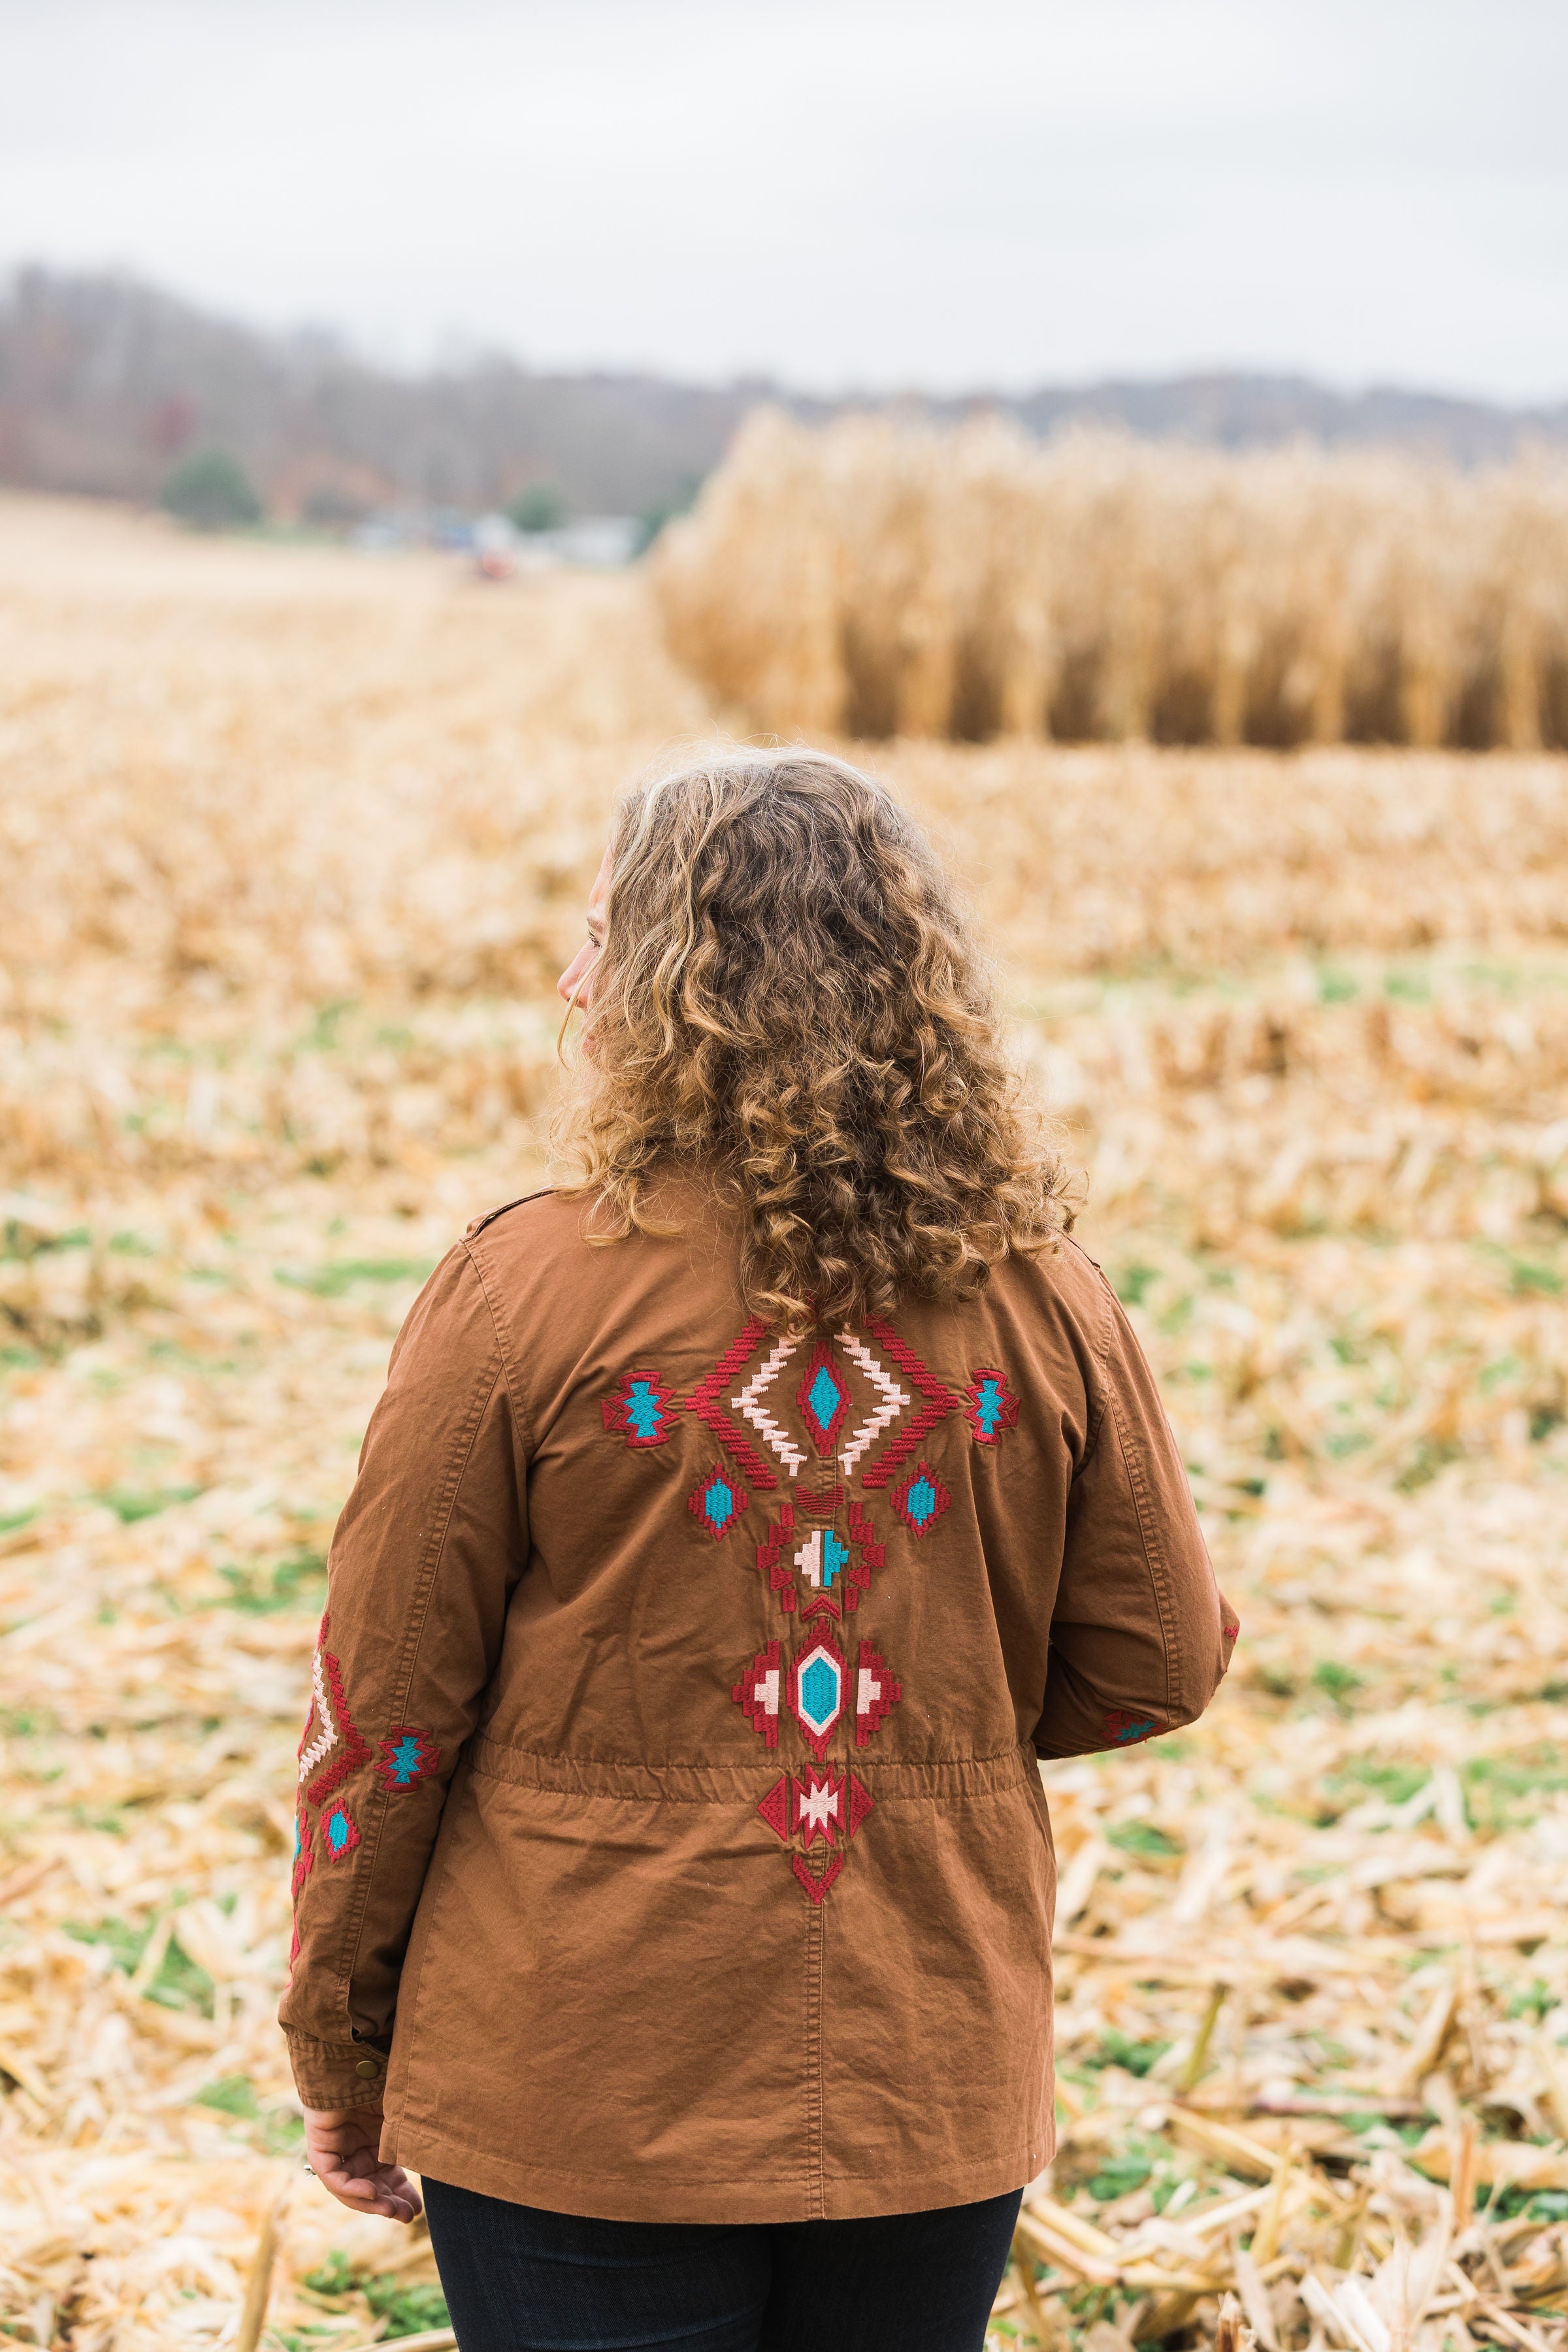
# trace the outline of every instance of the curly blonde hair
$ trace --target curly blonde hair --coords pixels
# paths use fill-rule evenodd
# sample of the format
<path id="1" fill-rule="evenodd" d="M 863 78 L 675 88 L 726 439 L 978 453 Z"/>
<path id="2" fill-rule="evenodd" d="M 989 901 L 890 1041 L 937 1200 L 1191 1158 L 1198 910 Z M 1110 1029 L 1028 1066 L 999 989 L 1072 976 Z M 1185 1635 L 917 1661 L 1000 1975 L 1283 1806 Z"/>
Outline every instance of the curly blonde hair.
<path id="1" fill-rule="evenodd" d="M 618 805 L 611 841 L 608 933 L 594 971 L 588 1040 L 557 1127 L 571 1190 L 593 1194 L 587 1238 L 612 1243 L 637 1230 L 661 1233 L 659 1177 L 696 1165 L 739 1213 L 742 1288 L 750 1310 L 781 1331 L 889 1311 L 904 1293 L 971 1296 L 1008 1253 L 1039 1251 L 1069 1223 L 1064 1169 L 1038 1121 L 1027 1115 L 1004 1053 L 989 981 L 934 854 L 888 791 L 842 761 L 805 750 L 721 757 L 638 785 Z"/>

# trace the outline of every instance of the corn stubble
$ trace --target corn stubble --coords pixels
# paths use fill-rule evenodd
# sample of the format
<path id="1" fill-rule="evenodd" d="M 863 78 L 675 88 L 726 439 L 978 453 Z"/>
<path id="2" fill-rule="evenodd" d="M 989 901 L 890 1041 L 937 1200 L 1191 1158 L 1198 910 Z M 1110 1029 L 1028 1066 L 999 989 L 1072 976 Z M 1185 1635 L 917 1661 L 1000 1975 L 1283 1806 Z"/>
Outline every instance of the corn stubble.
<path id="1" fill-rule="evenodd" d="M 1568 744 L 1568 460 L 1548 452 L 1470 475 L 1406 456 L 1288 450 L 1236 457 L 1079 430 L 1043 445 L 994 418 L 947 432 L 862 415 L 814 430 L 765 412 L 750 421 L 689 518 L 667 532 L 655 559 L 657 586 L 671 650 L 691 673 L 756 727 L 784 734 L 1130 740 L 1215 745 L 1357 742 L 1527 750 Z"/>
<path id="2" fill-rule="evenodd" d="M 1057 1949 L 1061 2152 L 1028 2200 L 991 2341 L 1117 2352 L 1131 2340 L 1370 2352 L 1562 2345 L 1568 2325 L 1568 768 L 1562 760 L 1314 749 L 1292 759 L 1008 741 L 890 749 L 887 776 L 952 845 L 1005 966 L 1018 1045 L 1089 1176 L 1083 1236 L 1121 1290 L 1158 1367 L 1222 1579 L 1244 1621 L 1233 1680 L 1202 1726 L 1140 1751 L 1047 1768 L 1060 1863 Z M 712 723 L 661 649 L 646 583 L 565 578 L 480 592 L 432 565 L 205 547 L 82 510 L 0 504 L 0 1669 L 5 1802 L 0 1894 L 0 2321 L 16 2342 L 194 2352 L 236 2340 L 282 2188 L 262 2347 L 311 2352 L 428 2329 L 434 2311 L 428 2242 L 345 2215 L 298 2173 L 294 2112 L 273 2020 L 287 1951 L 293 1765 L 328 1539 L 397 1322 L 424 1273 L 473 1212 L 537 1183 L 554 1036 L 548 980 L 574 942 L 611 794 L 661 744 Z"/>

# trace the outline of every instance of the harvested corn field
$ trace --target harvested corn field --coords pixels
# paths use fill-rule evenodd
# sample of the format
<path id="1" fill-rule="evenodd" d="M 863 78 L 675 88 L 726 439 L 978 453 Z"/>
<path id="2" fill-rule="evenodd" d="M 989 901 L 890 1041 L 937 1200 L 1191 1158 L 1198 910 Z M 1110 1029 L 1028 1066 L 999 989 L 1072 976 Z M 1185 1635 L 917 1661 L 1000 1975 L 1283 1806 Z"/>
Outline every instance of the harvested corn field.
<path id="1" fill-rule="evenodd" d="M 1042 445 L 993 418 L 944 433 L 882 419 L 847 417 L 816 432 L 765 413 L 748 424 L 689 519 L 666 534 L 655 567 L 670 646 L 691 673 L 763 728 L 816 733 L 1292 745 L 1313 740 L 1528 749 L 1568 745 L 1568 464 L 1549 454 L 1474 474 L 1395 454 L 1332 454 L 1303 447 L 1239 457 L 1079 432 Z"/>
<path id="2" fill-rule="evenodd" d="M 1047 1769 L 1059 1850 L 1060 2155 L 1030 2196 L 993 2343 L 1114 2352 L 1130 2342 L 1236 2343 L 1226 2293 L 1266 2352 L 1562 2345 L 1568 2287 L 1568 762 L 1320 749 L 1298 755 L 893 742 L 876 763 L 946 840 L 993 931 L 1019 1041 L 1088 1175 L 1082 1234 L 1118 1283 L 1158 1368 L 1242 1639 L 1231 1681 L 1203 1724 L 1146 1748 Z M 5 1789 L 0 1941 L 0 2325 L 16 2344 L 142 2347 L 327 2352 L 441 2326 L 427 2242 L 344 2213 L 297 2169 L 298 2120 L 272 2021 L 286 1958 L 293 1766 L 331 1529 L 400 1314 L 468 1216 L 536 1182 L 553 1068 L 552 971 L 575 944 L 611 793 L 649 757 L 716 721 L 666 656 L 643 582 L 549 575 L 490 590 L 436 562 L 182 541 L 152 525 L 16 501 L 0 509 L 0 1643 Z"/>

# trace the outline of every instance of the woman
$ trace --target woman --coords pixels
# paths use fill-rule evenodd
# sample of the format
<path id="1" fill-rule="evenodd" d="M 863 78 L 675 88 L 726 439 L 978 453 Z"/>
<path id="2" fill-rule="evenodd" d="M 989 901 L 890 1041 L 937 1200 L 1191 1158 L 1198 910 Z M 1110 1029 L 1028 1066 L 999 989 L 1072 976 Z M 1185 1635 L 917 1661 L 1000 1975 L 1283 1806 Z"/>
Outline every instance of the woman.
<path id="1" fill-rule="evenodd" d="M 1233 1639 L 1157 1392 L 1113 1293 L 1066 1234 L 1061 1171 L 1016 1113 L 986 985 L 933 856 L 885 791 L 833 759 L 791 752 L 722 760 L 643 787 L 621 806 L 563 994 L 588 1014 L 580 1084 L 564 1120 L 577 1180 L 474 1220 L 405 1324 L 336 1538 L 300 1766 L 295 1958 L 283 2011 L 316 2174 L 358 2210 L 412 2219 L 416 2168 L 462 2352 L 612 2345 L 729 2352 L 963 2352 L 980 2347 L 1024 2187 L 1052 2154 L 1050 1829 L 1035 1761 L 1129 1744 L 1196 1717 L 1218 1685 Z"/>

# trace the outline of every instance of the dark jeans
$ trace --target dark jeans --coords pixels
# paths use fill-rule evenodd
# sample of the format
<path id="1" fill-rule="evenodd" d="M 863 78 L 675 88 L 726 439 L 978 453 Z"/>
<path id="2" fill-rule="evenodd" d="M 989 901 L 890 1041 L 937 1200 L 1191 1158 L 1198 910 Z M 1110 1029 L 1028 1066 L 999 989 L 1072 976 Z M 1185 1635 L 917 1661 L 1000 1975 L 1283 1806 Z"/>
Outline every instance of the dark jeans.
<path id="1" fill-rule="evenodd" d="M 987 2319 L 1007 2258 L 1022 2190 L 973 2204 L 910 2214 L 765 2225 L 629 2223 L 560 2215 L 483 2196 L 426 2178 L 423 2181 L 432 2240 L 460 2352 L 982 2352 Z"/>

